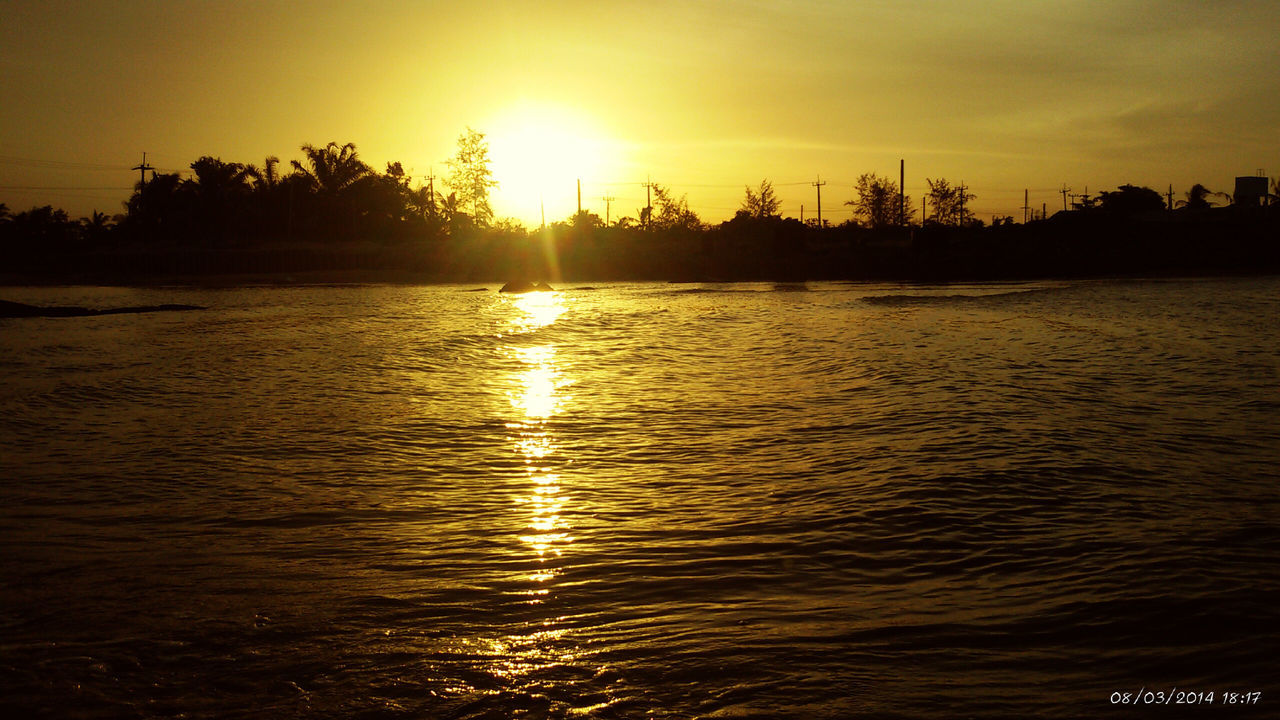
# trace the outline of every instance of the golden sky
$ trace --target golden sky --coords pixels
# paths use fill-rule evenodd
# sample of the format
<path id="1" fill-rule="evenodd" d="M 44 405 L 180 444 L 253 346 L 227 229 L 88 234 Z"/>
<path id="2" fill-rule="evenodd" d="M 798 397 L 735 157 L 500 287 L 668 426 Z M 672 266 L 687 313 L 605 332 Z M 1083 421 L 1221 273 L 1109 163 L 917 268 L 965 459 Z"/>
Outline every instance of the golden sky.
<path id="1" fill-rule="evenodd" d="M 668 185 L 708 222 L 729 218 L 741 202 L 744 186 L 768 178 L 778 186 L 787 216 L 816 213 L 815 180 L 821 175 L 824 218 L 846 220 L 854 180 L 865 171 L 897 178 L 899 158 L 906 162 L 906 188 L 918 204 L 927 176 L 973 187 L 978 218 L 1004 213 L 1021 219 L 1024 187 L 1034 207 L 1062 208 L 1061 186 L 1093 192 L 1131 183 L 1183 193 L 1195 182 L 1230 192 L 1236 175 L 1280 174 L 1280 4 L 1268 0 L 944 1 L 602 2 L 27 2 L 6 2 L 0 27 L 0 199 L 13 211 L 50 203 L 78 216 L 96 209 L 117 213 L 135 180 L 142 151 L 162 171 L 183 171 L 202 154 L 259 165 L 268 154 L 297 160 L 301 143 L 352 142 L 375 169 L 400 160 L 417 186 L 433 170 L 438 178 L 468 125 L 487 134 L 497 180 L 494 210 L 536 227 L 542 202 L 549 222 L 572 214 L 581 177 L 583 207 L 604 214 L 608 195 L 613 218 L 643 207 L 645 178 Z"/>

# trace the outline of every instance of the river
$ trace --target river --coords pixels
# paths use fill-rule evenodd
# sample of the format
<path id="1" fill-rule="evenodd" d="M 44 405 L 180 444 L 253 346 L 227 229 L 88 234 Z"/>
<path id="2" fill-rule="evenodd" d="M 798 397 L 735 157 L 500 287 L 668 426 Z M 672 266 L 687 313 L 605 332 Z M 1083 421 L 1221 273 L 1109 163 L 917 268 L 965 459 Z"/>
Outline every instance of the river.
<path id="1" fill-rule="evenodd" d="M 0 321 L 0 702 L 27 717 L 124 718 L 776 718 L 1134 717 L 1153 692 L 1214 693 L 1210 702 L 1161 708 L 1161 717 L 1276 714 L 1280 618 L 1280 277 L 1239 279 L 1123 280 L 925 286 L 845 283 L 571 285 L 515 297 L 472 286 L 341 286 L 200 288 L 4 288 L 6 300 L 101 307 L 187 303 L 207 310 Z"/>

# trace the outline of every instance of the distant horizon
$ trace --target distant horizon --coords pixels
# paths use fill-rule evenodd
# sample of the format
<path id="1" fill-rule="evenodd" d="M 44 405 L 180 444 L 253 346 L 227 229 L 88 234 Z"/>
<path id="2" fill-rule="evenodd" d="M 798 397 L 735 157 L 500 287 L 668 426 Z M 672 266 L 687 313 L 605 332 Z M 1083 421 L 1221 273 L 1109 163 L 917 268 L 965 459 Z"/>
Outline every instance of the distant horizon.
<path id="1" fill-rule="evenodd" d="M 96 210 L 116 215 L 132 189 L 142 152 L 161 171 L 184 173 L 202 155 L 257 165 L 275 154 L 286 168 L 302 143 L 353 142 L 373 169 L 400 161 L 416 187 L 428 174 L 443 175 L 457 136 L 470 126 L 488 135 L 498 188 L 492 193 L 496 217 L 515 217 L 527 227 L 573 215 L 581 178 L 583 208 L 609 216 L 636 214 L 648 179 L 668 186 L 709 224 L 732 217 L 747 187 L 771 179 L 789 217 L 817 215 L 814 180 L 823 179 L 823 218 L 848 219 L 853 182 L 865 172 L 897 179 L 899 159 L 906 161 L 906 192 L 919 199 L 927 176 L 964 184 L 976 194 L 975 215 L 1022 217 L 1024 189 L 1033 208 L 1061 209 L 1063 184 L 1077 194 L 1132 184 L 1182 196 L 1196 182 L 1226 193 L 1237 176 L 1280 174 L 1275 118 L 1280 116 L 1280 5 L 1236 2 L 1021 3 L 993 0 L 963 7 L 887 4 L 835 5 L 809 0 L 777 5 L 713 1 L 678 7 L 626 2 L 604 6 L 568 0 L 539 8 L 438 3 L 316 7 L 303 14 L 284 1 L 158 6 L 148 3 L 81 4 L 20 0 L 10 7 L 0 38 L 0 199 L 14 212 L 50 204 L 78 217 Z"/>
<path id="2" fill-rule="evenodd" d="M 821 174 L 810 180 L 778 181 L 768 176 L 736 184 L 682 184 L 651 175 L 644 179 L 581 183 L 582 210 L 614 221 L 623 216 L 635 217 L 645 203 L 644 187 L 648 181 L 666 186 L 678 197 L 687 195 L 690 209 L 697 213 L 705 223 L 713 225 L 731 219 L 740 207 L 746 189 L 769 179 L 781 201 L 780 216 L 808 221 L 818 217 L 818 200 L 814 181 L 823 182 L 822 218 L 835 225 L 853 218 L 854 210 L 844 202 L 854 199 L 856 180 L 831 179 Z M 1128 181 L 1111 186 L 1086 184 L 1077 189 L 1065 183 L 1059 188 L 993 189 L 965 182 L 965 187 L 976 194 L 974 217 L 990 224 L 991 217 L 1012 217 L 1015 222 L 1023 222 L 1023 192 L 1027 193 L 1031 220 L 1044 209 L 1048 216 L 1071 207 L 1081 196 L 1097 197 L 1099 193 L 1114 190 L 1123 185 L 1145 186 L 1165 196 L 1171 186 Z M 66 211 L 71 218 L 89 217 L 95 211 L 111 216 L 125 214 L 125 204 L 136 189 L 137 180 L 128 186 L 0 186 L 0 199 L 13 214 L 45 205 Z M 137 165 L 129 168 L 101 163 L 83 163 L 0 156 L 0 164 L 50 171 L 137 174 L 144 159 L 140 154 Z M 1199 180 L 1182 188 L 1172 183 L 1173 202 L 1183 200 L 1193 184 L 1202 184 L 1216 193 L 1231 194 L 1236 178 L 1251 176 L 1270 177 L 1259 167 L 1252 173 L 1238 173 L 1219 182 Z M 503 211 L 501 184 L 493 192 L 496 219 L 518 221 L 530 230 L 541 225 L 543 212 L 531 219 Z M 577 211 L 578 184 L 574 182 L 569 189 L 571 207 L 566 212 L 545 210 L 546 225 L 571 219 Z M 941 176 L 922 176 L 914 187 L 908 170 L 904 191 L 913 201 L 918 215 L 921 197 L 928 192 L 925 177 L 936 180 Z M 737 205 L 708 205 L 698 202 L 702 195 L 736 189 Z M 113 209 L 85 201 L 90 192 L 122 192 Z M 1018 206 L 994 211 L 989 195 L 1005 196 L 1017 193 Z M 184 179 L 195 178 L 189 162 L 185 168 L 154 166 L 155 174 L 179 174 Z M 448 194 L 445 175 L 438 171 L 431 177 L 436 190 Z M 372 162 L 361 154 L 360 159 L 381 175 L 388 163 L 397 161 Z M 428 187 L 427 175 L 410 175 L 412 188 Z M 27 194 L 46 199 L 11 203 L 4 199 Z M 280 157 L 280 173 L 292 172 L 288 161 L 299 158 Z M 218 157 L 225 162 L 256 164 L 239 158 Z M 897 183 L 898 173 L 875 172 Z M 625 197 L 640 202 L 635 208 L 621 201 Z M 600 193 L 614 197 L 606 208 Z M 565 201 L 560 199 L 546 206 L 565 207 Z M 151 155 L 147 152 L 145 163 L 152 164 Z M 959 178 L 943 178 L 957 185 Z M 446 161 L 438 163 L 443 170 Z"/>

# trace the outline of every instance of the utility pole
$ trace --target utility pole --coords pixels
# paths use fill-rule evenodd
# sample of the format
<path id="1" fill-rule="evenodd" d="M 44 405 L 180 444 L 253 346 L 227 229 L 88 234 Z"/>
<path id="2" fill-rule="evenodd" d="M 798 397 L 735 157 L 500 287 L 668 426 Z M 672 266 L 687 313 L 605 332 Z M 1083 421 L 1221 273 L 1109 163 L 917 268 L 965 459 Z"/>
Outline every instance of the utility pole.
<path id="1" fill-rule="evenodd" d="M 927 218 L 927 196 L 921 196 L 922 208 L 922 215 L 921 220 L 922 228 Z"/>
<path id="2" fill-rule="evenodd" d="M 1173 207 L 1173 193 L 1172 186 L 1170 183 L 1168 187 L 1167 200 L 1167 209 L 1172 211 Z"/>
<path id="3" fill-rule="evenodd" d="M 652 215 L 651 192 L 653 184 L 651 181 L 651 177 L 647 177 L 646 181 L 644 184 L 646 188 L 646 205 L 645 222 L 646 230 L 651 230 L 652 224 Z"/>
<path id="4" fill-rule="evenodd" d="M 801 204 L 800 209 L 800 218 L 802 225 L 804 222 L 804 206 L 805 205 Z"/>
<path id="5" fill-rule="evenodd" d="M 811 184 L 817 189 L 817 214 L 818 226 L 819 228 L 823 227 L 821 212 L 821 187 L 827 183 L 821 180 L 819 175 L 817 181 Z"/>
<path id="6" fill-rule="evenodd" d="M 582 211 L 581 196 L 581 182 L 580 177 L 577 181 L 577 214 L 581 215 Z"/>
<path id="7" fill-rule="evenodd" d="M 1024 205 L 1022 209 L 1024 210 L 1024 224 L 1028 223 L 1028 214 L 1030 209 L 1029 202 L 1029 189 L 1024 189 Z"/>
<path id="8" fill-rule="evenodd" d="M 139 166 L 136 166 L 130 169 L 140 171 L 140 184 L 142 189 L 145 189 L 145 173 L 149 170 L 153 171 L 153 177 L 154 175 L 154 167 L 147 164 L 146 159 L 146 153 L 144 150 L 142 162 Z"/>
<path id="9" fill-rule="evenodd" d="M 616 197 L 606 195 L 601 198 L 606 204 L 606 220 L 605 227 L 609 226 L 610 218 L 610 209 L 612 201 L 616 200 Z"/>
<path id="10" fill-rule="evenodd" d="M 899 186 L 900 192 L 899 215 L 899 225 L 906 225 L 905 212 L 905 160 L 900 158 L 900 181 Z"/>
<path id="11" fill-rule="evenodd" d="M 434 169 L 432 165 L 427 176 L 428 184 L 427 206 L 432 215 L 432 221 L 438 216 L 438 208 L 436 204 L 436 199 L 434 191 Z"/>
<path id="12" fill-rule="evenodd" d="M 1064 213 L 1068 208 L 1068 194 L 1072 191 L 1064 183 L 1062 188 L 1059 192 L 1063 195 L 1063 207 Z"/>

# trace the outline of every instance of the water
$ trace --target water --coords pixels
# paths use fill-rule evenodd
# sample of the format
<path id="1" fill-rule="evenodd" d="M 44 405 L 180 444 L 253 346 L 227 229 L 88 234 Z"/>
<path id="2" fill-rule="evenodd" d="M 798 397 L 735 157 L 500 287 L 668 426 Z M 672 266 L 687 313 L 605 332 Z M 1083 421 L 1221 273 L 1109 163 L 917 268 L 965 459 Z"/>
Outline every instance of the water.
<path id="1" fill-rule="evenodd" d="M 1214 690 L 1214 707 L 1159 708 L 1160 716 L 1276 715 L 1280 615 L 1280 325 L 1280 278 L 1186 281 L 1113 281 L 920 287 L 879 285 L 606 285 L 513 297 L 467 287 L 336 287 L 196 289 L 7 288 L 5 299 L 104 307 L 173 302 L 208 305 L 202 312 L 0 321 L 0 702 L 25 717 L 136 718 L 1135 717 L 1142 710 L 1111 704 L 1112 692 Z M 1258 706 L 1224 708 L 1225 692 L 1263 691 Z"/>

